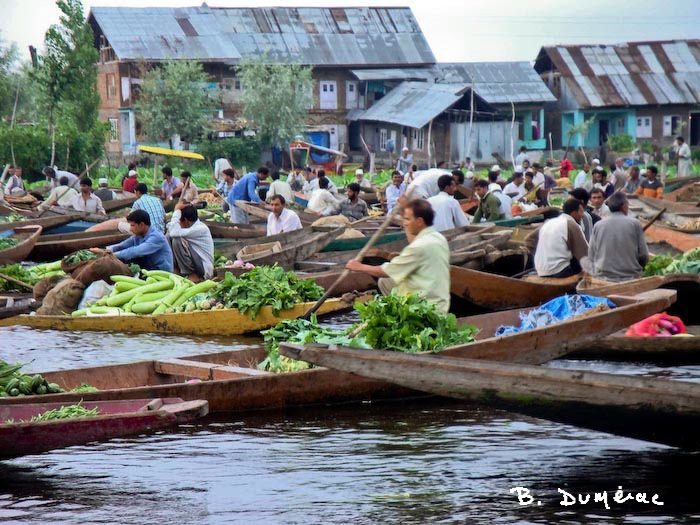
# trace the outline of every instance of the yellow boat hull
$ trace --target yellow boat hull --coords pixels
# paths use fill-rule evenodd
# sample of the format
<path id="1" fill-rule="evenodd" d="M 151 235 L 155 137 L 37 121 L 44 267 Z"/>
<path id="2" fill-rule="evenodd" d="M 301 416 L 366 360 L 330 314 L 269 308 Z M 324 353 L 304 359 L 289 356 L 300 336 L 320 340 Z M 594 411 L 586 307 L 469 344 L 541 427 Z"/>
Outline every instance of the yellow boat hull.
<path id="1" fill-rule="evenodd" d="M 22 315 L 0 320 L 0 326 L 25 325 L 33 328 L 69 331 L 109 331 L 133 333 L 154 333 L 174 335 L 238 335 L 249 332 L 254 332 L 274 326 L 284 319 L 295 319 L 304 315 L 315 303 L 298 303 L 293 309 L 279 311 L 278 315 L 274 315 L 270 306 L 261 307 L 254 321 L 248 313 L 242 314 L 236 309 L 228 309 L 154 315 L 92 316 L 84 317 L 41 315 Z M 332 313 L 351 308 L 352 304 L 338 298 L 327 300 L 316 313 L 320 315 Z"/>

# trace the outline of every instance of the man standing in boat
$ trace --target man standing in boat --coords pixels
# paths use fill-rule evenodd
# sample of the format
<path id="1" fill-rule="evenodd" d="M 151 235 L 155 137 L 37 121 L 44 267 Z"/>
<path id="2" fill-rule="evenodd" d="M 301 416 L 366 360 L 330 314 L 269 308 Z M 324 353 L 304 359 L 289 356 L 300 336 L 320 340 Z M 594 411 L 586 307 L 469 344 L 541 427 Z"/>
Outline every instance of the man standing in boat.
<path id="1" fill-rule="evenodd" d="M 403 225 L 410 243 L 401 253 L 390 261 L 379 266 L 372 266 L 353 260 L 347 263 L 346 268 L 352 271 L 365 273 L 379 279 L 379 288 L 384 295 L 389 295 L 394 288 L 399 295 L 420 294 L 429 302 L 435 305 L 438 310 L 444 313 L 448 313 L 450 302 L 449 248 L 445 237 L 433 228 L 434 212 L 427 200 L 418 199 L 408 202 L 403 212 Z"/>
<path id="2" fill-rule="evenodd" d="M 593 266 L 593 276 L 614 281 L 623 281 L 639 277 L 649 258 L 648 251 L 641 223 L 637 220 L 627 216 L 629 209 L 627 196 L 621 192 L 616 192 L 608 200 L 608 204 L 611 214 L 607 219 L 599 222 L 594 226 L 589 249 L 589 257 Z"/>

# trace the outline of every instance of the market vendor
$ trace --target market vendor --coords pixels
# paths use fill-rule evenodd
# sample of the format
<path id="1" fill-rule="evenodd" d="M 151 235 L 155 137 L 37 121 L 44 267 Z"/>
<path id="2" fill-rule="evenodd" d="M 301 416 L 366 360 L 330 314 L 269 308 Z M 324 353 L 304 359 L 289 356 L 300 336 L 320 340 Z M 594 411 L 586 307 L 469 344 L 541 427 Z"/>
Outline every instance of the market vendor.
<path id="1" fill-rule="evenodd" d="M 445 237 L 432 228 L 435 214 L 430 204 L 425 200 L 419 199 L 408 202 L 403 212 L 403 225 L 410 243 L 401 253 L 390 261 L 379 266 L 366 265 L 356 260 L 349 261 L 345 267 L 352 271 L 362 272 L 379 279 L 379 286 L 382 293 L 387 296 L 395 288 L 399 295 L 420 294 L 429 302 L 435 305 L 438 310 L 444 313 L 448 313 L 450 302 L 449 248 Z"/>
<path id="2" fill-rule="evenodd" d="M 134 210 L 127 217 L 131 230 L 132 236 L 117 244 L 111 245 L 105 249 L 97 248 L 89 249 L 94 253 L 112 252 L 120 260 L 126 263 L 134 263 L 145 269 L 152 270 L 156 269 L 173 272 L 173 255 L 168 241 L 163 233 L 156 228 L 151 226 L 151 220 L 149 214 L 143 210 Z"/>
<path id="3" fill-rule="evenodd" d="M 212 277 L 214 269 L 214 246 L 212 236 L 208 227 L 198 219 L 197 209 L 193 206 L 180 202 L 176 206 L 172 217 L 167 227 L 167 237 L 170 241 L 177 273 L 186 277 L 193 282 L 198 282 Z"/>

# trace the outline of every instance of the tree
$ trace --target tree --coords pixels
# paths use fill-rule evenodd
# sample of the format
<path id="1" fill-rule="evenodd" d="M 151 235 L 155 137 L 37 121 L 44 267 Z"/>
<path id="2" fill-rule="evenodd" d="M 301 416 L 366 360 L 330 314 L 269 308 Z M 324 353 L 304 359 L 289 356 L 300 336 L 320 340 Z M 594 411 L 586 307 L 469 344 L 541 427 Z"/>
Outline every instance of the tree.
<path id="1" fill-rule="evenodd" d="M 245 118 L 252 122 L 257 129 L 261 143 L 267 146 L 278 146 L 294 138 L 294 136 L 303 132 L 308 110 L 313 105 L 311 68 L 295 64 L 274 64 L 266 63 L 267 55 L 257 60 L 247 60 L 242 63 L 239 69 L 243 90 L 242 98 Z"/>
<path id="2" fill-rule="evenodd" d="M 0 106 L 3 118 L 10 113 L 14 102 L 15 86 L 13 68 L 17 59 L 17 51 L 16 44 L 5 45 L 4 41 L 0 36 Z"/>
<path id="3" fill-rule="evenodd" d="M 160 67 L 155 67 L 144 74 L 139 99 L 136 105 L 144 133 L 152 140 L 170 139 L 174 136 L 196 138 L 201 134 L 207 121 L 207 111 L 211 109 L 212 103 L 210 96 L 203 87 L 209 80 L 208 75 L 203 70 L 201 64 L 195 61 L 179 60 L 169 60 Z"/>
<path id="4" fill-rule="evenodd" d="M 97 73 L 95 66 L 100 56 L 94 46 L 94 35 L 83 14 L 83 8 L 80 0 L 57 0 L 57 5 L 63 14 L 60 18 L 60 23 L 51 26 L 45 36 L 46 54 L 40 57 L 33 77 L 41 86 L 39 102 L 45 117 L 48 131 L 52 139 L 51 164 L 56 160 L 56 143 L 65 146 L 64 162 L 79 167 L 101 153 L 103 147 L 106 130 L 105 124 L 100 122 L 98 110 L 100 100 L 96 85 Z M 81 145 L 81 151 L 74 150 L 71 158 L 71 147 L 77 144 Z"/>

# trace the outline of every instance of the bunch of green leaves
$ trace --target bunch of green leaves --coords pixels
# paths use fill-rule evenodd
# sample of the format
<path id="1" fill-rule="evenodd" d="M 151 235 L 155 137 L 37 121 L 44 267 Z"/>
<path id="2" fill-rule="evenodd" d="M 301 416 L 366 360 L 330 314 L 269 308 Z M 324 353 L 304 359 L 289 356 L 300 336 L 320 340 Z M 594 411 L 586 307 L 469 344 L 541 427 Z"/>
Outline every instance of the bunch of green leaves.
<path id="1" fill-rule="evenodd" d="M 0 273 L 32 285 L 36 283 L 37 281 L 29 271 L 24 268 L 19 264 L 8 265 L 0 266 Z M 0 277 L 0 291 L 25 291 L 25 288 L 15 284 Z"/>
<path id="2" fill-rule="evenodd" d="M 23 216 L 13 212 L 7 215 L 1 216 L 0 217 L 0 223 L 12 222 L 19 221 L 23 221 L 27 218 Z"/>
<path id="3" fill-rule="evenodd" d="M 13 247 L 20 243 L 18 240 L 14 238 L 6 238 L 0 237 L 0 250 L 8 249 Z"/>
<path id="4" fill-rule="evenodd" d="M 80 262 L 96 259 L 97 255 L 90 251 L 85 249 L 81 249 L 74 252 L 67 256 L 64 260 L 65 264 L 71 266 Z"/>
<path id="5" fill-rule="evenodd" d="M 700 274 L 700 248 L 696 248 L 676 257 L 672 258 L 668 256 L 661 255 L 653 257 L 645 267 L 644 271 L 644 275 L 664 275 L 680 273 Z"/>
<path id="6" fill-rule="evenodd" d="M 61 419 L 67 419 L 81 417 L 94 417 L 99 415 L 99 408 L 87 409 L 80 402 L 74 405 L 60 407 L 60 408 L 47 411 L 31 418 L 29 422 L 34 422 L 47 421 Z"/>
<path id="7" fill-rule="evenodd" d="M 277 265 L 272 266 L 259 266 L 245 273 L 237 279 L 231 272 L 226 272 L 224 280 L 211 292 L 210 296 L 216 298 L 228 308 L 237 308 L 242 314 L 250 310 L 251 318 L 255 319 L 259 310 L 263 306 L 271 306 L 274 316 L 282 310 L 292 309 L 298 303 L 314 301 L 320 298 L 324 290 L 311 279 L 298 279 L 294 273 L 286 271 Z"/>

